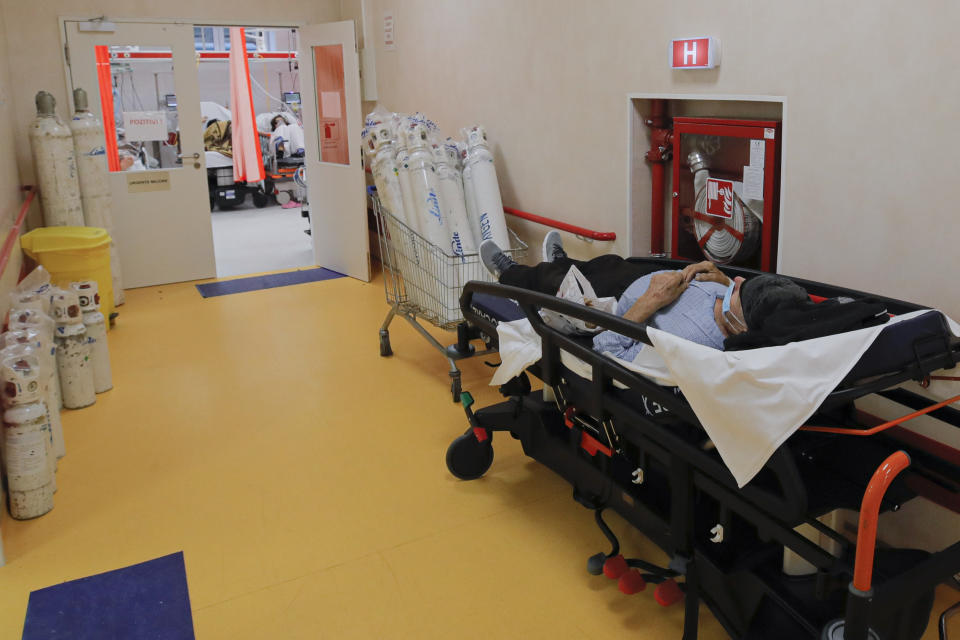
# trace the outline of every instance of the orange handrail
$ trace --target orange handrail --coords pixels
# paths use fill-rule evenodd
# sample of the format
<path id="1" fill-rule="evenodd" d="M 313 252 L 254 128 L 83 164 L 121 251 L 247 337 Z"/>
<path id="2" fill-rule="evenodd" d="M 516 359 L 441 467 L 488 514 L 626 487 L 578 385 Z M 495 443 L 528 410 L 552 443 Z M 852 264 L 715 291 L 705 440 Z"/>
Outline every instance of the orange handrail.
<path id="1" fill-rule="evenodd" d="M 897 451 L 886 459 L 875 471 L 868 485 L 861 504 L 854 569 L 853 586 L 862 593 L 871 590 L 873 566 L 879 511 L 883 497 L 896 476 L 910 465 L 910 457 L 903 451 Z"/>
<path id="2" fill-rule="evenodd" d="M 509 207 L 503 207 L 504 212 L 523 219 L 561 230 L 569 232 L 588 239 L 602 241 L 612 241 L 616 240 L 616 232 L 601 232 L 558 221 L 531 213 Z"/>
<path id="3" fill-rule="evenodd" d="M 881 424 L 869 429 L 858 429 L 812 426 L 804 426 L 799 429 L 805 431 L 829 433 L 859 436 L 869 436 L 888 429 L 900 424 L 904 422 L 928 413 L 960 400 L 960 394 L 951 398 L 893 420 Z"/>
<path id="4" fill-rule="evenodd" d="M 26 186 L 21 189 L 28 191 L 28 195 L 22 204 L 20 210 L 16 219 L 9 231 L 0 252 L 0 275 L 2 275 L 9 261 L 14 245 L 18 238 L 26 216 L 31 205 L 37 193 L 36 189 L 30 186 Z"/>

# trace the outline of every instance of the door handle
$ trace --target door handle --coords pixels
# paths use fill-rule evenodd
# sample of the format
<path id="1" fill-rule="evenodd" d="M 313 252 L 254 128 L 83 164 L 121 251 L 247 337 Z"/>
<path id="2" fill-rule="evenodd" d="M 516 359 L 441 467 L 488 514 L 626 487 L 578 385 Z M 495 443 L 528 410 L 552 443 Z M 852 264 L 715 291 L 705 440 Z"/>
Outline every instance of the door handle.
<path id="1" fill-rule="evenodd" d="M 199 160 L 200 158 L 200 154 L 199 152 L 195 152 L 191 154 L 178 154 L 177 158 L 182 159 L 184 159 L 191 158 L 195 160 Z"/>

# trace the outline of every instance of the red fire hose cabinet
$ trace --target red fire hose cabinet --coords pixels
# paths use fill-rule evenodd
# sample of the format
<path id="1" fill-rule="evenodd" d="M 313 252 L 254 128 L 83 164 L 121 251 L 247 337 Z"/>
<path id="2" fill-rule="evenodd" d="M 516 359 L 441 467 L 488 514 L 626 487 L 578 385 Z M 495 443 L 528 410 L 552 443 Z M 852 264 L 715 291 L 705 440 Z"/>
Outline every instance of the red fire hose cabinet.
<path id="1" fill-rule="evenodd" d="M 674 117 L 671 253 L 673 257 L 692 260 L 709 259 L 719 264 L 731 264 L 772 272 L 776 271 L 779 218 L 779 182 L 781 122 L 776 121 Z"/>

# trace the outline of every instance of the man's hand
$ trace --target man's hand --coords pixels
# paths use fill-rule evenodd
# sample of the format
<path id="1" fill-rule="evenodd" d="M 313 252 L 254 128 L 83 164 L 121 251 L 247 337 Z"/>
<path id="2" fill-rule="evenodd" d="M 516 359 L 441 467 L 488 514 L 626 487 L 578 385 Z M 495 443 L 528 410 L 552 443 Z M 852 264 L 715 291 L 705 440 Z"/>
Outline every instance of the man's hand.
<path id="1" fill-rule="evenodd" d="M 687 287 L 689 281 L 685 277 L 683 272 L 679 271 L 672 271 L 653 275 L 646 293 L 643 296 L 648 297 L 656 304 L 658 309 L 668 305 L 675 301 Z"/>
<path id="2" fill-rule="evenodd" d="M 644 322 L 660 309 L 674 302 L 686 289 L 688 282 L 681 271 L 672 271 L 670 272 L 658 273 L 652 276 L 647 290 L 624 315 L 625 319 L 639 323 Z"/>
<path id="3" fill-rule="evenodd" d="M 696 280 L 702 282 L 715 282 L 724 285 L 729 285 L 731 281 L 728 277 L 719 270 L 715 264 L 709 261 L 703 261 L 698 263 L 692 264 L 683 269 L 682 274 L 686 283 Z"/>

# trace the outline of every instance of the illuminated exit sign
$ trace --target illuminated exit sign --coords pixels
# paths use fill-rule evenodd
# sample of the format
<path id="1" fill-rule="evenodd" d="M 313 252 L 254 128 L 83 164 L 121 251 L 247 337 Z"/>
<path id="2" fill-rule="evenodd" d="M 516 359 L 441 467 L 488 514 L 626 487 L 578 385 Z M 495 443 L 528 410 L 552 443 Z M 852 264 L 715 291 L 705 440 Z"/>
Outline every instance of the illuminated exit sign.
<path id="1" fill-rule="evenodd" d="M 671 41 L 670 53 L 671 69 L 709 69 L 718 66 L 720 61 L 719 41 L 712 37 L 677 39 Z"/>

